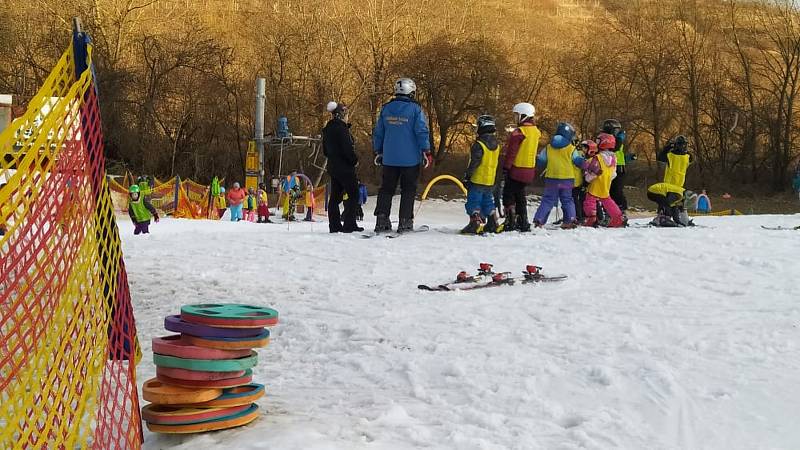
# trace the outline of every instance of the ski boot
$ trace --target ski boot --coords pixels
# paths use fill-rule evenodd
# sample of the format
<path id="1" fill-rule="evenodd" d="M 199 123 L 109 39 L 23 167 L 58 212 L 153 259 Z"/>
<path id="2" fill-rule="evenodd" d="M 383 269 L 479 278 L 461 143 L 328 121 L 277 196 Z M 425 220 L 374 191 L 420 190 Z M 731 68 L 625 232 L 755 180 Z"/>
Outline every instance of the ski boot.
<path id="1" fill-rule="evenodd" d="M 672 221 L 675 223 L 677 227 L 685 227 L 687 226 L 688 218 L 688 214 L 686 214 L 684 219 L 683 215 L 679 209 L 675 208 L 673 211 L 672 217 Z"/>
<path id="2" fill-rule="evenodd" d="M 517 216 L 517 230 L 523 233 L 531 231 L 531 223 L 528 221 L 526 212 Z"/>
<path id="3" fill-rule="evenodd" d="M 392 226 L 388 216 L 382 215 L 378 215 L 376 221 L 374 232 L 378 234 L 386 232 L 392 232 Z"/>
<path id="4" fill-rule="evenodd" d="M 498 224 L 497 215 L 494 213 L 488 217 L 486 225 L 484 227 L 484 232 L 493 233 L 500 233 L 504 231 L 504 224 Z"/>
<path id="5" fill-rule="evenodd" d="M 473 213 L 470 217 L 470 221 L 459 233 L 464 234 L 476 235 L 482 233 L 483 223 L 479 213 Z"/>
<path id="6" fill-rule="evenodd" d="M 578 228 L 578 224 L 577 221 L 572 220 L 574 221 L 563 221 L 563 222 L 560 227 L 562 230 L 574 229 Z"/>
<path id="7" fill-rule="evenodd" d="M 399 224 L 397 230 L 398 233 L 411 232 L 413 232 L 414 228 L 413 222 L 413 218 L 402 218 L 399 220 Z"/>
<path id="8" fill-rule="evenodd" d="M 341 232 L 345 233 L 362 232 L 364 231 L 364 228 L 359 226 L 358 225 L 355 221 L 351 222 L 347 221 L 349 222 L 345 222 L 345 223 L 341 229 Z"/>
<path id="9" fill-rule="evenodd" d="M 663 215 L 659 215 L 651 221 L 651 225 L 658 227 L 679 227 L 670 217 Z"/>
<path id="10" fill-rule="evenodd" d="M 503 225 L 503 232 L 516 231 L 516 216 L 513 207 L 511 208 L 506 208 L 505 215 L 505 219 Z"/>
<path id="11" fill-rule="evenodd" d="M 622 216 L 618 217 L 612 217 L 609 222 L 607 226 L 609 228 L 622 228 L 626 226 L 626 221 L 622 218 L 625 216 Z"/>
<path id="12" fill-rule="evenodd" d="M 582 225 L 586 227 L 598 227 L 597 216 L 586 216 L 583 221 Z"/>

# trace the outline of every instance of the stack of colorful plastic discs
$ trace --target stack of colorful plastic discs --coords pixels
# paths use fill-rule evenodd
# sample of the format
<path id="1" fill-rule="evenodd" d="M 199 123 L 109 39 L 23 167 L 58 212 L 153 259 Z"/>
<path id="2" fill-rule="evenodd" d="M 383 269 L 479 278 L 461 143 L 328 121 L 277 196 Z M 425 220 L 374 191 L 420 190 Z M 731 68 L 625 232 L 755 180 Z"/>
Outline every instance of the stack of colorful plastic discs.
<path id="1" fill-rule="evenodd" d="M 252 383 L 252 369 L 257 363 L 259 355 L 252 349 L 268 345 L 270 333 L 266 327 L 277 325 L 278 312 L 270 308 L 237 304 L 202 304 L 181 307 L 181 315 L 169 316 L 165 319 L 165 329 L 180 334 L 154 338 L 152 344 L 157 376 L 143 384 L 143 398 L 151 403 L 143 408 L 142 415 L 150 431 L 164 433 L 193 433 L 231 428 L 249 423 L 258 417 L 258 405 L 253 402 L 264 395 L 264 385 Z"/>

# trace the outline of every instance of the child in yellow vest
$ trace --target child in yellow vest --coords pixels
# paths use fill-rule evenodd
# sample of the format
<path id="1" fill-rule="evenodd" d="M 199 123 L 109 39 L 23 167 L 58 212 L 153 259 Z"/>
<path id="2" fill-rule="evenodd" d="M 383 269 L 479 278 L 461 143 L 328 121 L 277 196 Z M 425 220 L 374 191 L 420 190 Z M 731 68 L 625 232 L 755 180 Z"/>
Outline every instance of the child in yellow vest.
<path id="1" fill-rule="evenodd" d="M 159 221 L 159 216 L 156 210 L 148 200 L 141 194 L 139 185 L 134 184 L 129 187 L 129 194 L 128 213 L 135 227 L 134 231 L 134 235 L 145 234 L 149 234 L 149 228 L 151 217 L 157 224 Z"/>
<path id="2" fill-rule="evenodd" d="M 576 207 L 572 195 L 572 191 L 575 181 L 575 175 L 573 167 L 579 167 L 583 164 L 583 160 L 575 149 L 572 141 L 575 136 L 575 131 L 571 124 L 564 122 L 560 122 L 550 144 L 542 151 L 537 159 L 536 165 L 540 168 L 546 167 L 545 178 L 545 188 L 540 205 L 534 216 L 534 227 L 541 227 L 546 223 L 551 211 L 558 201 L 561 202 L 565 215 L 561 228 L 577 228 Z"/>
<path id="3" fill-rule="evenodd" d="M 572 191 L 572 195 L 576 213 L 576 219 L 579 223 L 583 223 L 585 217 L 584 215 L 583 206 L 586 196 L 586 189 L 587 187 L 584 178 L 583 167 L 573 166 L 573 169 L 575 178 Z M 593 141 L 585 141 L 576 147 L 577 157 L 584 160 L 587 159 L 588 143 L 593 143 Z M 562 204 L 562 209 L 565 217 L 567 216 L 567 212 Z"/>
<path id="4" fill-rule="evenodd" d="M 600 133 L 597 138 L 597 143 L 589 141 L 583 141 L 587 148 L 587 158 L 583 165 L 585 179 L 589 184 L 583 206 L 585 216 L 584 225 L 597 227 L 597 205 L 599 201 L 611 218 L 607 226 L 613 228 L 625 226 L 622 211 L 610 195 L 611 182 L 616 176 L 615 137 L 606 133 Z"/>
<path id="5" fill-rule="evenodd" d="M 529 103 L 518 103 L 512 110 L 517 126 L 507 139 L 503 152 L 504 156 L 503 164 L 504 182 L 502 199 L 506 217 L 503 226 L 503 231 L 518 230 L 524 232 L 530 231 L 530 224 L 527 217 L 527 207 L 526 186 L 533 182 L 536 171 L 536 160 L 541 132 L 535 124 L 535 107 Z"/>
<path id="6" fill-rule="evenodd" d="M 500 149 L 496 136 L 496 123 L 494 117 L 487 115 L 483 115 L 478 118 L 477 125 L 477 138 L 471 149 L 470 162 L 465 175 L 464 183 L 468 190 L 466 206 L 466 213 L 470 216 L 470 223 L 460 231 L 464 234 L 480 234 L 484 232 L 499 232 L 497 214 L 494 199 L 494 192 Z"/>
<path id="7" fill-rule="evenodd" d="M 664 177 L 663 182 L 675 186 L 682 188 L 684 187 L 686 174 L 688 167 L 691 163 L 691 156 L 688 152 L 688 141 L 685 136 L 680 135 L 669 141 L 657 156 L 657 160 L 665 165 Z"/>
<path id="8" fill-rule="evenodd" d="M 687 215 L 682 214 L 685 208 L 684 204 L 695 196 L 694 192 L 686 190 L 682 187 L 668 183 L 663 182 L 651 185 L 648 189 L 647 198 L 658 205 L 658 215 L 650 224 L 661 227 L 674 227 L 693 226 Z"/>

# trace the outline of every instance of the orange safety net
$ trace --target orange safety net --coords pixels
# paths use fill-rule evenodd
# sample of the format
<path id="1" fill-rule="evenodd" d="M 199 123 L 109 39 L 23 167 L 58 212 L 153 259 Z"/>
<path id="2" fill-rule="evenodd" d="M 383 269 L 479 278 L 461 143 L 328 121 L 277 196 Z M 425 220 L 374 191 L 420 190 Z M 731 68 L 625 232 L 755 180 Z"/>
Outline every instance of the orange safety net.
<path id="1" fill-rule="evenodd" d="M 208 218 L 209 213 L 210 195 L 210 187 L 188 179 L 181 182 L 181 190 L 180 188 L 178 203 L 174 217 L 182 217 L 194 219 L 203 219 Z"/>
<path id="2" fill-rule="evenodd" d="M 158 210 L 160 215 L 164 216 L 174 214 L 176 207 L 176 190 L 179 186 L 179 182 L 177 177 L 173 177 L 173 178 L 165 182 L 157 184 L 153 187 L 151 192 L 148 198 L 154 207 Z"/>
<path id="3" fill-rule="evenodd" d="M 192 201 L 190 196 L 186 192 L 182 187 L 178 192 L 178 200 L 176 208 L 172 216 L 176 218 L 199 219 L 205 219 L 208 213 L 208 208 L 203 208 L 201 203 Z M 208 203 L 208 194 L 204 202 Z"/>
<path id="4" fill-rule="evenodd" d="M 142 438 L 135 370 L 139 349 L 121 245 L 105 173 L 102 128 L 91 62 L 91 45 L 86 45 L 88 69 L 76 74 L 73 46 L 66 50 L 36 96 L 30 102 L 26 113 L 0 134 L 0 182 L 8 182 L 0 188 L 0 225 L 4 234 L 0 238 L 0 448 L 71 449 L 140 449 Z"/>

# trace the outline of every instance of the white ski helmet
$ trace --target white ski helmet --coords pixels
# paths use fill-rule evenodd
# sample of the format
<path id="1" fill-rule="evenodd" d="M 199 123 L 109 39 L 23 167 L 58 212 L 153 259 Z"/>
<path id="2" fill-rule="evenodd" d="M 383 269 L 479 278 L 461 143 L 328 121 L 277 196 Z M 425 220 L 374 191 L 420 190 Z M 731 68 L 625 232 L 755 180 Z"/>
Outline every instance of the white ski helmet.
<path id="1" fill-rule="evenodd" d="M 408 78 L 399 78 L 395 83 L 395 94 L 400 95 L 407 95 L 409 96 L 415 93 L 417 88 L 415 83 L 412 79 Z"/>
<path id="2" fill-rule="evenodd" d="M 529 103 L 524 102 L 516 104 L 513 108 L 512 112 L 519 115 L 518 124 L 529 118 L 533 118 L 535 114 L 535 107 Z"/>

